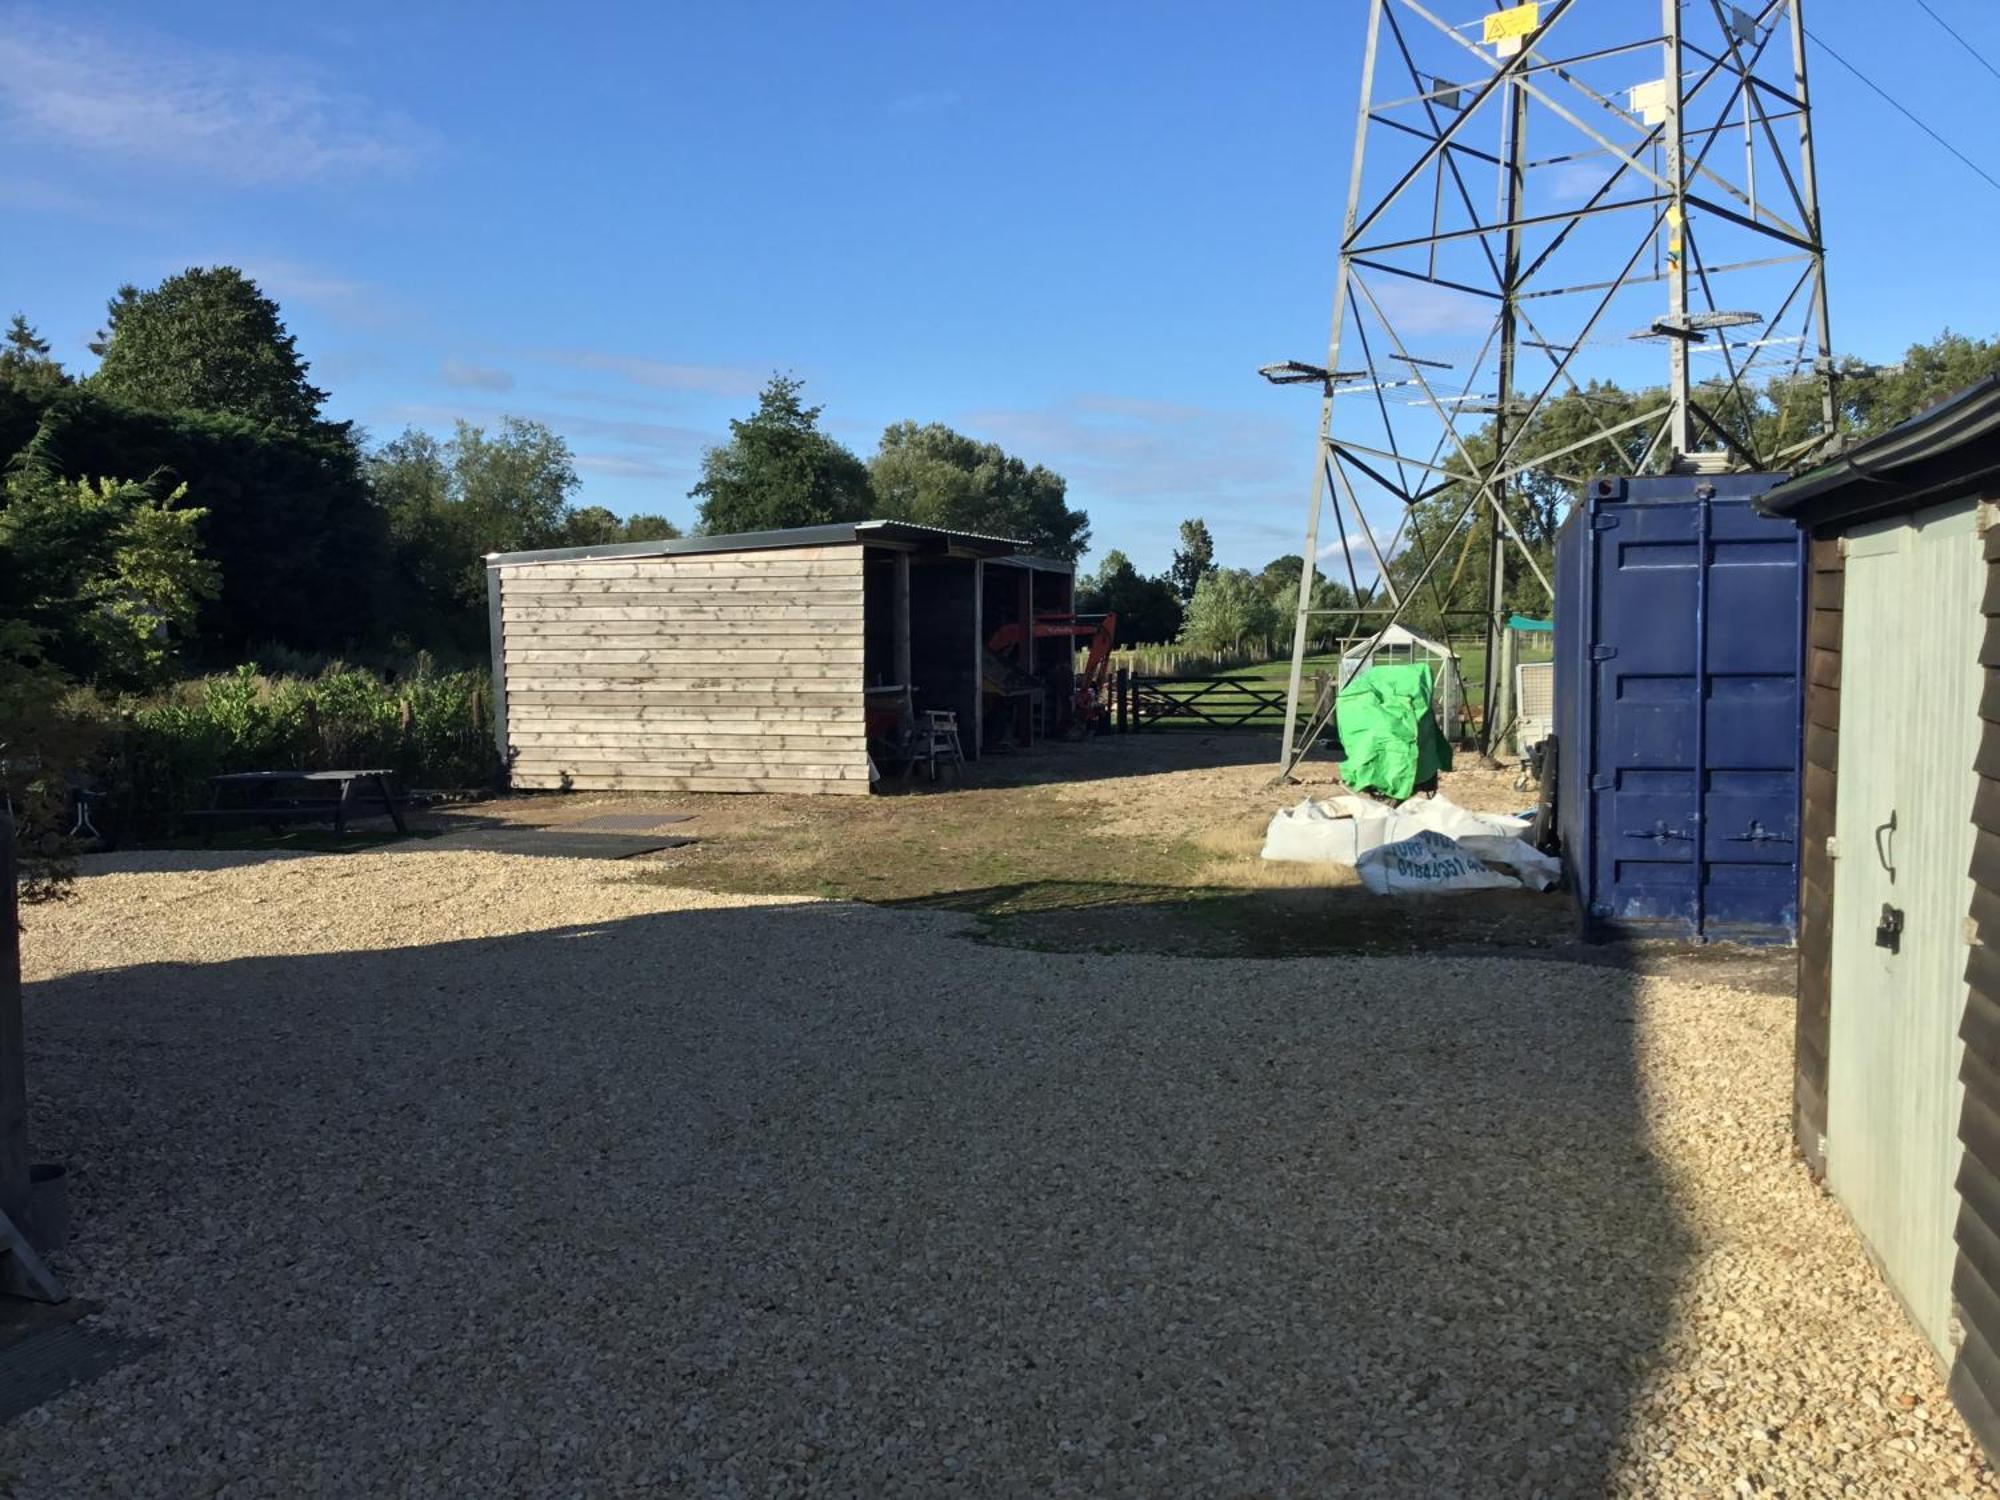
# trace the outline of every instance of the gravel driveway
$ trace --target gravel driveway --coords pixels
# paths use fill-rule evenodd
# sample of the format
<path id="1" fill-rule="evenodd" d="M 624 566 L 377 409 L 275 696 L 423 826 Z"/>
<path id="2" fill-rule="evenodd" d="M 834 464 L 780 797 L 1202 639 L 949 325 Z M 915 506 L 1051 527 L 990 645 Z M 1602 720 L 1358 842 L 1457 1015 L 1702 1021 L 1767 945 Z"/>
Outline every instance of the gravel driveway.
<path id="1" fill-rule="evenodd" d="M 155 1352 L 0 1429 L 0 1478 L 16 1496 L 63 1495 L 1691 1495 L 1936 1494 L 1991 1485 L 1929 1362 L 1841 1218 L 1788 1153 L 1790 1001 L 1709 982 L 1526 959 L 1219 960 L 1059 955 L 976 946 L 951 915 L 725 898 L 634 884 L 619 866 L 485 854 L 388 853 L 241 863 L 243 856 L 153 856 L 96 864 L 72 904 L 30 913 L 28 1018 L 38 1151 L 73 1163 L 76 1235 L 61 1269 L 112 1326 L 162 1337 Z"/>

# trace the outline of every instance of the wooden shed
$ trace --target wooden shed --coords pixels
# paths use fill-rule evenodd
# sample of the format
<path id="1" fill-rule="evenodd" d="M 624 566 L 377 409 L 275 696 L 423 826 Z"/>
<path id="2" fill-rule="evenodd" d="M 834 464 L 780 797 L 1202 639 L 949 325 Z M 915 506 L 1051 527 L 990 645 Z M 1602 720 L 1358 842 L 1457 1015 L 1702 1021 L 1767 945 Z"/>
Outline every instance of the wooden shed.
<path id="1" fill-rule="evenodd" d="M 1761 505 L 1804 526 L 1812 540 L 1800 866 L 1800 957 L 1794 1124 L 1800 1149 L 1850 1215 L 1891 1285 L 1948 1370 L 1953 1397 L 1990 1456 L 2000 1457 L 2000 528 L 2000 380 L 1988 382 L 1769 491 Z"/>
<path id="2" fill-rule="evenodd" d="M 1073 564 L 1031 556 L 1021 542 L 892 521 L 873 521 L 758 533 L 490 555 L 486 558 L 498 745 L 516 788 L 865 794 L 870 788 L 870 738 L 901 705 L 956 713 L 965 754 L 976 758 L 989 743 L 1061 727 L 1069 702 L 1072 657 L 1045 642 L 1038 661 L 1032 631 L 1012 671 L 1033 682 L 1039 714 L 1015 715 L 1010 700 L 994 693 L 987 641 L 1003 625 L 1073 609 Z"/>

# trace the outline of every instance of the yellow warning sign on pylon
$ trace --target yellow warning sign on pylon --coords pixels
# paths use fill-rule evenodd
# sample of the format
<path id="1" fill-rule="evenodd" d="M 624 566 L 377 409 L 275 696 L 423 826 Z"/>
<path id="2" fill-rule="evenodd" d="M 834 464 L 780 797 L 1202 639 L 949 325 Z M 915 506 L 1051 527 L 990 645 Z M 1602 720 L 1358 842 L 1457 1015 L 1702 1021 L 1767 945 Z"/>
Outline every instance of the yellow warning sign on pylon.
<path id="1" fill-rule="evenodd" d="M 1488 14 L 1484 19 L 1483 41 L 1492 44 L 1524 37 L 1538 28 L 1540 21 L 1540 2 L 1522 4 Z"/>

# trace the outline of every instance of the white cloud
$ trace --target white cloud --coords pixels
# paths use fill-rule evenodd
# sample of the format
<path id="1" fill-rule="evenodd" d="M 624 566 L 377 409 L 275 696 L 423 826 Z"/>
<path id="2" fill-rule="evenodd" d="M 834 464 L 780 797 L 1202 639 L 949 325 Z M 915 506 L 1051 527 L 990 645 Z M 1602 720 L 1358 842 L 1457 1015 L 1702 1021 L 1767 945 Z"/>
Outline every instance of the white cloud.
<path id="1" fill-rule="evenodd" d="M 576 465 L 580 471 L 622 478 L 671 478 L 693 473 L 693 464 L 678 464 L 655 458 L 625 454 L 588 453 L 577 456 Z"/>
<path id="2" fill-rule="evenodd" d="M 513 375 L 506 370 L 481 365 L 448 355 L 442 362 L 440 372 L 446 384 L 458 388 L 503 392 L 513 389 L 515 382 Z"/>
<path id="3" fill-rule="evenodd" d="M 333 87 L 297 60 L 206 51 L 122 27 L 114 33 L 52 23 L 17 8 L 0 17 L 0 122 L 15 136 L 125 163 L 160 167 L 247 185 L 407 171 L 436 150 L 431 133 L 363 98 Z"/>
<path id="4" fill-rule="evenodd" d="M 757 394 L 764 383 L 765 375 L 749 367 L 670 362 L 597 350 L 553 350 L 543 356 L 552 363 L 578 369 L 615 375 L 645 388 L 699 393 L 734 398 Z"/>
<path id="5" fill-rule="evenodd" d="M 1455 291 L 1447 287 L 1400 277 L 1380 276 L 1367 278 L 1368 289 L 1383 312 L 1404 340 L 1439 335 L 1482 337 L 1494 326 L 1499 307 L 1498 301 Z M 1364 297 L 1360 306 L 1368 306 Z"/>
<path id="6" fill-rule="evenodd" d="M 986 410 L 962 414 L 950 424 L 972 436 L 997 442 L 1029 463 L 1041 462 L 1069 480 L 1069 503 L 1090 513 L 1093 557 L 1113 547 L 1125 551 L 1142 571 L 1157 571 L 1167 565 L 1180 519 L 1204 517 L 1217 541 L 1218 557 L 1230 565 L 1260 567 L 1273 556 L 1300 549 L 1311 468 L 1316 402 L 1293 403 L 1282 392 L 1271 399 L 1271 415 L 1106 393 L 1083 393 L 1029 409 Z"/>
<path id="7" fill-rule="evenodd" d="M 1040 462 L 1093 491 L 1183 508 L 1191 501 L 1214 501 L 1279 485 L 1310 464 L 1310 424 L 1152 400 L 1085 394 L 1027 410 L 996 409 L 965 414 L 956 424 L 971 435 L 997 441 L 1027 461 Z"/>
<path id="8" fill-rule="evenodd" d="M 374 415 L 396 422 L 443 428 L 460 419 L 488 427 L 510 417 L 539 422 L 565 437 L 590 436 L 624 446 L 682 454 L 698 454 L 715 439 L 715 435 L 698 429 L 655 423 L 591 417 L 553 410 L 507 406 L 442 403 L 396 403 Z"/>

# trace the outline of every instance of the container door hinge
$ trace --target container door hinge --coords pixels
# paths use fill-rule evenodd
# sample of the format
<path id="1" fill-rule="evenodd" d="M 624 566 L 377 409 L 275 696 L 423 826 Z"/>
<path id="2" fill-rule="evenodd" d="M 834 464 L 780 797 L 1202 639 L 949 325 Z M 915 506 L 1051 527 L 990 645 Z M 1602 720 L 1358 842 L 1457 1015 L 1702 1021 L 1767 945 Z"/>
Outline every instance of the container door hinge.
<path id="1" fill-rule="evenodd" d="M 1840 841 L 1836 835 L 1828 835 L 1824 841 L 1825 852 L 1828 860 L 1838 860 L 1841 854 Z"/>
<path id="2" fill-rule="evenodd" d="M 1620 524 L 1620 519 L 1617 515 L 1599 514 L 1592 517 L 1592 530 L 1597 531 L 1608 531 L 1617 528 Z"/>
<path id="3" fill-rule="evenodd" d="M 1613 914 L 1613 908 L 1611 904 L 1603 901 L 1590 902 L 1588 909 L 1590 916 L 1598 918 L 1607 918 Z"/>
<path id="4" fill-rule="evenodd" d="M 1611 646 L 1600 645 L 1591 647 L 1590 659 L 1594 661 L 1607 661 L 1616 658 L 1618 654 L 1618 648 Z"/>
<path id="5" fill-rule="evenodd" d="M 1592 790 L 1615 790 L 1615 778 L 1612 773 L 1600 772 L 1591 774 L 1588 787 Z"/>

